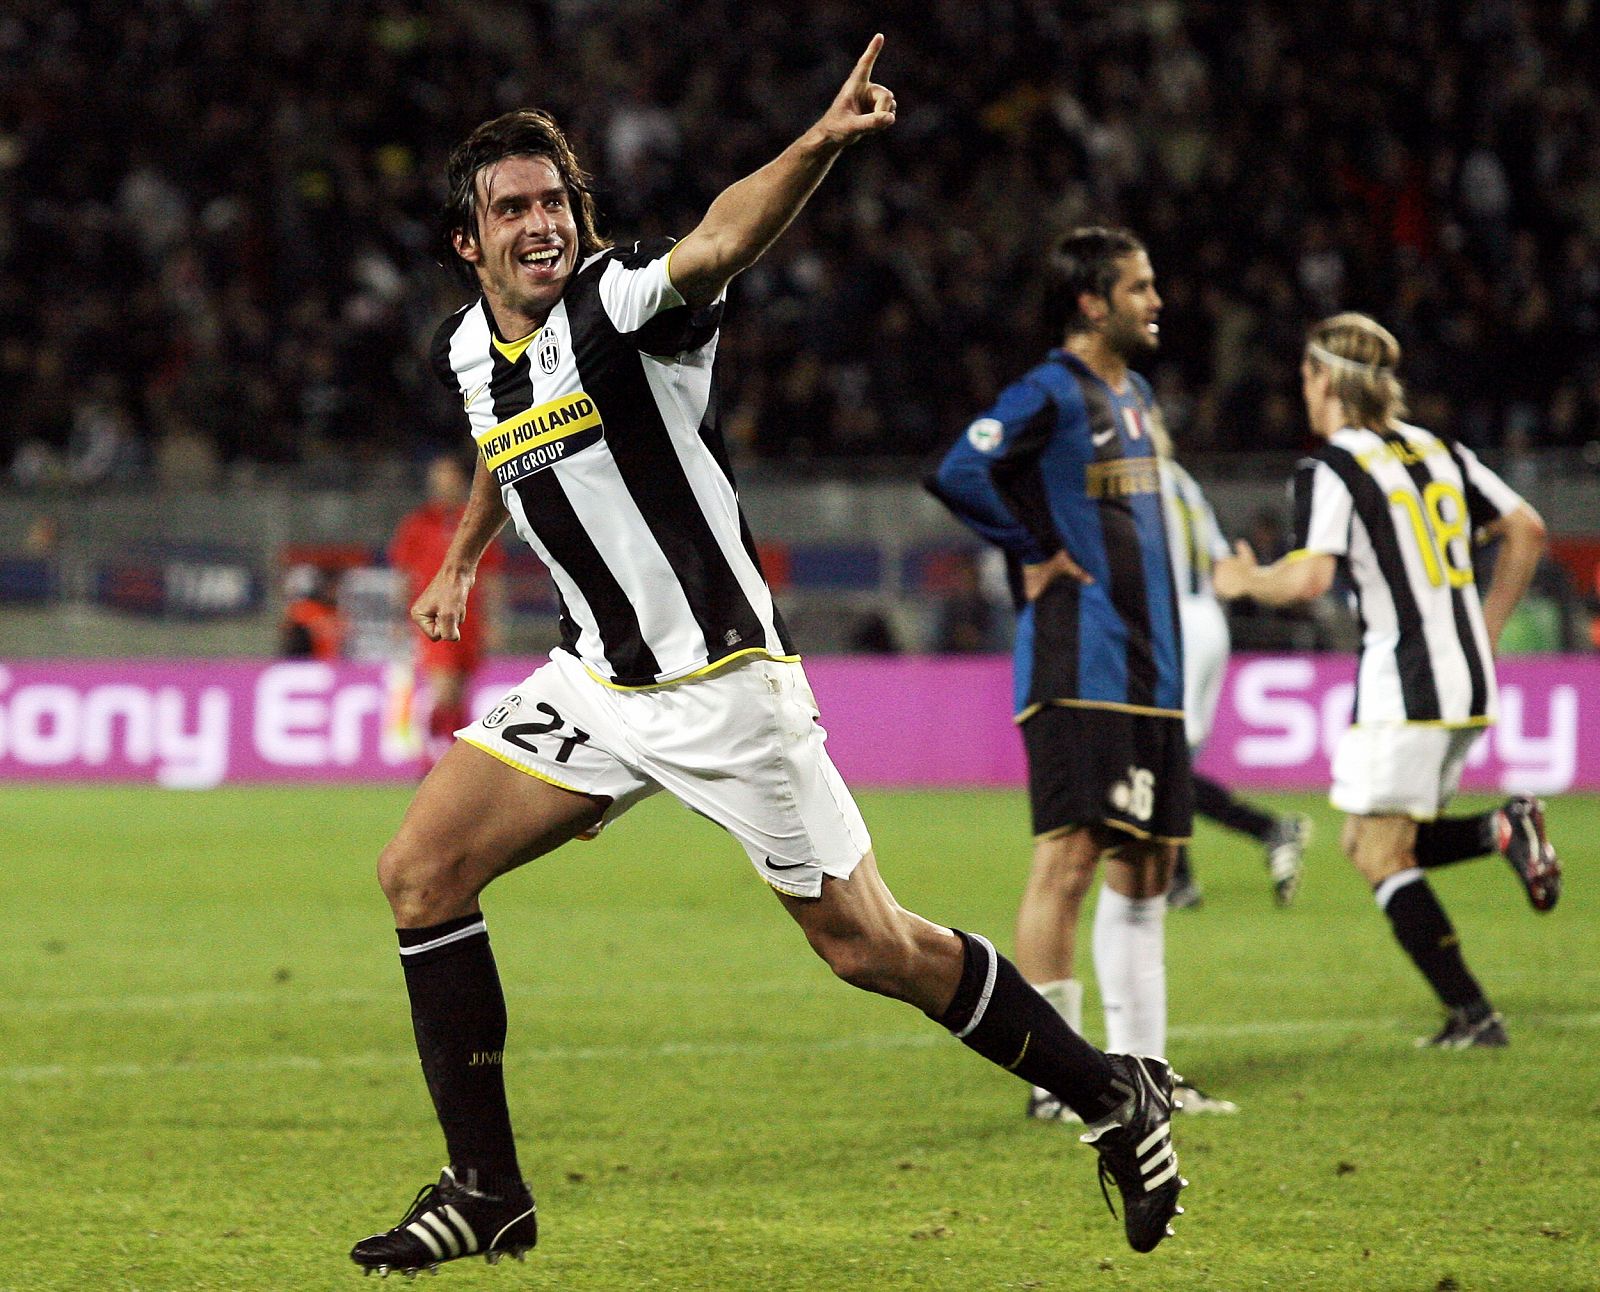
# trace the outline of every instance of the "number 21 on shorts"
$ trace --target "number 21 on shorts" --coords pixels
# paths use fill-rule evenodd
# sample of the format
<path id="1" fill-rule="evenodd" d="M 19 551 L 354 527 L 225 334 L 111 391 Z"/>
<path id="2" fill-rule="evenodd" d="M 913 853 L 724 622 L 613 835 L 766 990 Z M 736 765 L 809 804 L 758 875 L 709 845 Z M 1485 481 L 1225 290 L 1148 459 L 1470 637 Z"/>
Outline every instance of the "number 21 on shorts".
<path id="1" fill-rule="evenodd" d="M 532 742 L 534 736 L 549 736 L 560 742 L 555 749 L 555 762 L 563 763 L 573 756 L 573 749 L 589 743 L 589 733 L 575 726 L 570 731 L 562 732 L 567 720 L 551 705 L 544 704 L 544 700 L 533 706 L 547 718 L 541 723 L 513 723 L 500 734 L 507 743 L 530 753 L 547 753 Z"/>

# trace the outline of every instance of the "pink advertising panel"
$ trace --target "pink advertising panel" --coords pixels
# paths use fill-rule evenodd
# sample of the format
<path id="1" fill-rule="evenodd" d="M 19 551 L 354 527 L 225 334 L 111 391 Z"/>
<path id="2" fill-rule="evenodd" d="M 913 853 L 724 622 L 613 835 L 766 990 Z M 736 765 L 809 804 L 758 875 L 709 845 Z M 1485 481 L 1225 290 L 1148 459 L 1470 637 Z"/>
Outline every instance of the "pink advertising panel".
<path id="1" fill-rule="evenodd" d="M 417 742 L 412 675 L 403 665 L 244 661 L 0 660 L 0 781 L 142 781 L 178 788 L 202 788 L 227 782 L 405 782 L 416 777 Z M 847 780 L 859 786 L 1021 786 L 1023 779 L 1022 745 L 1010 717 L 1010 664 L 1006 657 L 817 657 L 805 664 L 829 732 L 829 749 Z M 1319 788 L 1326 785 L 1329 756 L 1350 711 L 1355 662 L 1347 656 L 1245 656 L 1234 658 L 1214 731 L 1199 763 L 1209 774 L 1238 787 Z M 1600 790 L 1600 656 L 1518 657 L 1502 664 L 1501 720 L 1474 749 L 1464 781 L 1467 788 L 1555 793 L 1568 789 Z M 498 660 L 482 672 L 472 698 L 482 712 L 540 661 Z"/>

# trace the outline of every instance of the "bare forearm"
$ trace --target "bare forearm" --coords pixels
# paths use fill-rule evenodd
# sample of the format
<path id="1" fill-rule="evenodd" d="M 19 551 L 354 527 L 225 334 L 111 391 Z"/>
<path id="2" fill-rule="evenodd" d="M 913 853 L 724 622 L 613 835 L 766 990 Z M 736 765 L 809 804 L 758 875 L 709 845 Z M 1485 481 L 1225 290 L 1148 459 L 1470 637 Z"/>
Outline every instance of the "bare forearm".
<path id="1" fill-rule="evenodd" d="M 1531 522 L 1519 520 L 1505 527 L 1493 574 L 1483 598 L 1483 614 L 1492 645 L 1496 645 L 1505 626 L 1530 584 L 1545 547 L 1546 539 L 1543 523 L 1534 515 Z"/>
<path id="2" fill-rule="evenodd" d="M 1229 599 L 1245 597 L 1264 605 L 1277 607 L 1316 599 L 1331 587 L 1336 560 L 1326 553 L 1304 553 L 1292 554 L 1268 566 L 1257 565 L 1247 545 L 1239 544 L 1240 555 L 1219 560 L 1213 570 L 1214 585 L 1218 594 Z"/>
<path id="3" fill-rule="evenodd" d="M 462 515 L 440 568 L 440 573 L 451 576 L 472 575 L 487 548 L 503 528 L 508 518 L 497 483 L 480 458 L 476 466 L 470 494 Z"/>
<path id="4" fill-rule="evenodd" d="M 1282 606 L 1313 600 L 1325 593 L 1331 584 L 1332 559 L 1321 555 L 1282 559 L 1272 565 L 1256 570 L 1247 595 L 1268 606 Z"/>
<path id="5" fill-rule="evenodd" d="M 674 249 L 670 266 L 674 285 L 690 304 L 702 304 L 714 298 L 726 282 L 755 263 L 788 227 L 824 178 L 845 144 L 829 140 L 815 127 L 789 145 L 777 158 L 727 188 L 714 200 L 697 228 Z"/>
<path id="6" fill-rule="evenodd" d="M 893 93 L 869 79 L 883 40 L 881 34 L 873 37 L 826 112 L 815 124 L 768 165 L 730 186 L 713 202 L 699 225 L 672 250 L 669 268 L 672 283 L 687 303 L 698 307 L 714 300 L 731 278 L 754 263 L 783 232 L 805 204 L 840 153 L 850 142 L 892 126 L 896 118 Z"/>

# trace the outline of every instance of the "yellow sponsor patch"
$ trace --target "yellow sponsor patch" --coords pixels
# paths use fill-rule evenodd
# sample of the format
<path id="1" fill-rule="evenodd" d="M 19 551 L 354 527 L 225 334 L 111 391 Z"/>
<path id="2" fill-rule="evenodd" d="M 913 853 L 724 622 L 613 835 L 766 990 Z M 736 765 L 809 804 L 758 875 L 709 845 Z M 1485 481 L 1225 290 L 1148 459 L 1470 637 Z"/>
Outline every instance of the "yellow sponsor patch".
<path id="1" fill-rule="evenodd" d="M 1152 457 L 1114 459 L 1102 462 L 1091 462 L 1086 466 L 1085 492 L 1092 499 L 1122 498 L 1134 495 L 1156 493 L 1159 489 L 1158 466 Z"/>
<path id="2" fill-rule="evenodd" d="M 599 440 L 603 427 L 597 407 L 587 394 L 579 392 L 532 408 L 494 427 L 479 440 L 479 449 L 486 466 L 504 483 L 534 471 L 553 465 L 576 450 Z"/>

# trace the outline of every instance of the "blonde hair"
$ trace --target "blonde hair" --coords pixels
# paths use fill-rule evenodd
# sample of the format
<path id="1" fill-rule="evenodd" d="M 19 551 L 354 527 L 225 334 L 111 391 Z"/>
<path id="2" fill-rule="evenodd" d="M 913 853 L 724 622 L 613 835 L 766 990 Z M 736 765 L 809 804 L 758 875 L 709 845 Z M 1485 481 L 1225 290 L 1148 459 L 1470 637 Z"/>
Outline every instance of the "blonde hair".
<path id="1" fill-rule="evenodd" d="M 1328 318 L 1314 325 L 1307 338 L 1306 359 L 1316 369 L 1330 373 L 1330 389 L 1356 423 L 1374 431 L 1390 430 L 1408 412 L 1403 386 L 1394 373 L 1401 359 L 1401 348 L 1395 336 L 1369 316 L 1348 311 Z"/>

